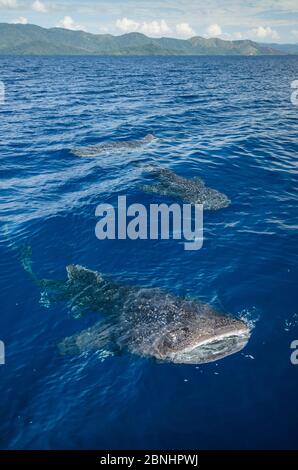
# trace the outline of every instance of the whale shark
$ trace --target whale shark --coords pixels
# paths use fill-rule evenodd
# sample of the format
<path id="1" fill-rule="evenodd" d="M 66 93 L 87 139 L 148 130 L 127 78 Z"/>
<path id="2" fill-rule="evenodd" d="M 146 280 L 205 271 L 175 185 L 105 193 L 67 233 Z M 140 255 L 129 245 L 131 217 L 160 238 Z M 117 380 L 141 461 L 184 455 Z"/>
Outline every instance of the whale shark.
<path id="1" fill-rule="evenodd" d="M 96 157 L 104 153 L 113 152 L 120 150 L 125 151 L 133 150 L 137 148 L 141 147 L 155 140 L 157 138 L 152 134 L 148 134 L 141 139 L 128 141 L 124 141 L 104 142 L 96 145 L 74 148 L 70 151 L 75 155 L 81 157 Z"/>
<path id="2" fill-rule="evenodd" d="M 204 210 L 216 210 L 228 207 L 231 202 L 227 196 L 215 189 L 208 187 L 200 177 L 194 177 L 190 179 L 180 176 L 171 170 L 155 165 L 148 165 L 144 167 L 144 171 L 148 172 L 154 178 L 158 180 L 158 183 L 150 185 L 144 185 L 142 188 L 145 192 L 154 193 L 164 196 L 172 197 L 181 200 L 186 203 L 201 204 L 203 205 Z"/>
<path id="3" fill-rule="evenodd" d="M 49 301 L 66 301 L 70 309 L 76 315 L 91 312 L 101 313 L 100 318 L 92 326 L 73 335 L 60 340 L 57 345 L 61 354 L 78 354 L 89 351 L 109 351 L 113 353 L 123 351 L 161 361 L 184 364 L 202 364 L 218 360 L 242 350 L 246 346 L 251 334 L 251 328 L 247 322 L 219 312 L 209 305 L 198 300 L 185 299 L 163 291 L 158 288 L 139 287 L 122 284 L 100 273 L 78 265 L 70 265 L 66 267 L 67 279 L 63 281 L 39 280 L 33 272 L 31 262 L 24 261 L 23 266 L 33 279 L 45 292 Z"/>

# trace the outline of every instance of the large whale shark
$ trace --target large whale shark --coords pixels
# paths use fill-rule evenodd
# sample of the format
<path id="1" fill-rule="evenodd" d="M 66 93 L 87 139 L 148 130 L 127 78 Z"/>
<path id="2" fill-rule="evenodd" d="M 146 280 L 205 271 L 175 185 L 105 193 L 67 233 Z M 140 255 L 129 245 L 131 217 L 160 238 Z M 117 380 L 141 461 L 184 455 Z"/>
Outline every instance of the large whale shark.
<path id="1" fill-rule="evenodd" d="M 148 134 L 141 139 L 128 141 L 124 141 L 104 142 L 96 145 L 74 148 L 70 151 L 75 155 L 81 157 L 95 157 L 108 152 L 114 152 L 119 150 L 126 151 L 132 150 L 143 146 L 155 140 L 157 138 L 152 134 Z"/>
<path id="2" fill-rule="evenodd" d="M 116 282 L 98 272 L 76 265 L 67 266 L 67 280 L 60 281 L 39 280 L 33 273 L 30 262 L 23 261 L 23 265 L 46 295 L 49 301 L 65 300 L 74 313 L 90 311 L 103 313 L 99 321 L 89 328 L 61 340 L 58 345 L 60 352 L 64 354 L 75 354 L 92 350 L 127 351 L 131 353 L 164 361 L 187 364 L 202 364 L 218 360 L 242 350 L 249 340 L 251 330 L 247 322 L 218 312 L 210 306 L 197 300 L 187 300 L 162 291 L 157 288 L 145 288 L 126 285 Z"/>
<path id="3" fill-rule="evenodd" d="M 186 203 L 203 204 L 204 210 L 217 210 L 227 207 L 230 203 L 229 198 L 224 194 L 216 190 L 205 185 L 204 181 L 200 178 L 196 177 L 189 179 L 180 176 L 169 169 L 154 165 L 147 165 L 143 169 L 159 181 L 158 183 L 150 185 L 144 185 L 143 190 L 147 192 L 160 194 L 160 195 L 173 197 L 181 200 Z"/>

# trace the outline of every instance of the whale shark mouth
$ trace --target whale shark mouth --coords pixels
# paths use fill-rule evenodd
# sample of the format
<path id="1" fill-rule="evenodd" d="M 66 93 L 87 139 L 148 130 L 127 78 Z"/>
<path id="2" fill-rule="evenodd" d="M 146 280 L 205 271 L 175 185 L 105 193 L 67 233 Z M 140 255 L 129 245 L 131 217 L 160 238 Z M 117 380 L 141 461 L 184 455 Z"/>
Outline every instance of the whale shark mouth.
<path id="1" fill-rule="evenodd" d="M 250 337 L 250 332 L 249 328 L 244 328 L 239 330 L 226 332 L 222 334 L 212 336 L 178 352 L 170 353 L 169 358 L 173 363 L 196 364 L 201 364 L 215 361 L 240 351 L 245 347 Z"/>

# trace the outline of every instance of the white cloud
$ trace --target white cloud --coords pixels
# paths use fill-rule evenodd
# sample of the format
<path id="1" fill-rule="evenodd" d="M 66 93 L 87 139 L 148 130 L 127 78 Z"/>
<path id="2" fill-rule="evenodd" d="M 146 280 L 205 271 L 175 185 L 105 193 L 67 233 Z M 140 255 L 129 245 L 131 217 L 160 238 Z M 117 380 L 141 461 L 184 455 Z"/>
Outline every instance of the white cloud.
<path id="1" fill-rule="evenodd" d="M 57 25 L 59 27 L 61 27 L 66 29 L 75 30 L 82 30 L 86 29 L 81 25 L 75 22 L 73 18 L 69 16 L 65 16 L 62 20 L 61 19 Z"/>
<path id="2" fill-rule="evenodd" d="M 291 33 L 294 37 L 298 39 L 298 30 L 292 30 Z"/>
<path id="3" fill-rule="evenodd" d="M 222 33 L 221 36 L 222 39 L 233 40 L 249 39 L 261 41 L 262 40 L 268 39 L 275 40 L 279 39 L 279 36 L 277 32 L 269 27 L 266 27 L 261 26 L 245 31 L 241 32 L 227 33 Z"/>
<path id="4" fill-rule="evenodd" d="M 0 8 L 14 9 L 18 8 L 18 5 L 17 0 L 0 0 Z"/>
<path id="5" fill-rule="evenodd" d="M 14 24 L 28 24 L 28 19 L 24 17 L 20 16 L 22 17 L 20 17 L 12 22 Z"/>
<path id="6" fill-rule="evenodd" d="M 251 29 L 253 30 L 248 31 L 248 36 L 253 38 L 262 39 L 272 39 L 276 40 L 279 39 L 279 36 L 276 30 L 270 29 L 272 28 L 268 26 L 266 27 L 260 26 L 256 28 Z"/>
<path id="7" fill-rule="evenodd" d="M 188 23 L 184 22 L 176 25 L 176 31 L 179 36 L 187 37 L 191 37 L 195 35 L 196 34 L 195 32 Z"/>
<path id="8" fill-rule="evenodd" d="M 210 37 L 217 37 L 222 35 L 222 30 L 220 26 L 216 23 L 212 24 L 207 28 L 207 35 Z"/>
<path id="9" fill-rule="evenodd" d="M 148 35 L 161 35 L 166 34 L 171 32 L 171 30 L 164 19 L 160 21 L 144 22 L 141 24 L 140 31 L 141 32 Z"/>
<path id="10" fill-rule="evenodd" d="M 277 32 L 268 26 L 259 26 L 246 31 L 240 32 L 227 33 L 222 31 L 221 27 L 216 23 L 210 25 L 207 29 L 206 37 L 219 37 L 226 40 L 234 40 L 249 39 L 261 41 L 266 39 L 273 40 L 278 40 L 279 36 Z"/>
<path id="11" fill-rule="evenodd" d="M 164 19 L 159 21 L 155 20 L 151 22 L 143 22 L 141 23 L 125 17 L 116 21 L 116 27 L 122 31 L 126 33 L 131 32 L 139 32 L 148 35 L 157 36 L 169 33 L 171 32 L 171 30 Z"/>
<path id="12" fill-rule="evenodd" d="M 122 31 L 125 32 L 129 32 L 138 31 L 140 24 L 137 22 L 128 18 L 124 17 L 125 18 L 119 19 L 116 22 L 116 27 Z"/>
<path id="13" fill-rule="evenodd" d="M 47 12 L 47 8 L 46 5 L 39 0 L 35 0 L 32 5 L 32 9 L 37 12 L 41 13 L 45 13 Z"/>

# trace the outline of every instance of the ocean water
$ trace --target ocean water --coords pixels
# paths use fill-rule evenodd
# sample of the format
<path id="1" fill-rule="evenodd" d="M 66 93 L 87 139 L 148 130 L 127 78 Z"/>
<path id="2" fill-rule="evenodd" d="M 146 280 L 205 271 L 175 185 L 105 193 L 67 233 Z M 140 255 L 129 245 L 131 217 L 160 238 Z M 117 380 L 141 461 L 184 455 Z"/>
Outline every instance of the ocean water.
<path id="1" fill-rule="evenodd" d="M 297 272 L 297 109 L 290 101 L 290 83 L 298 77 L 298 57 L 146 57 L 57 57 L 1 57 L 0 78 L 6 86 L 6 102 L 0 105 L 1 173 L 0 215 L 1 219 L 0 338 L 5 344 L 6 365 L 0 366 L 0 448 L 9 449 L 223 449 L 297 448 L 297 407 L 298 367 L 290 362 L 290 343 L 298 337 Z M 58 355 L 56 342 L 94 323 L 100 315 L 92 312 L 75 320 L 67 303 L 49 303 L 21 266 L 20 249 L 24 244 L 32 247 L 33 270 L 41 277 L 64 280 L 66 264 L 75 263 L 106 273 L 130 284 L 160 287 L 172 293 L 199 298 L 224 311 L 247 319 L 254 327 L 250 342 L 243 351 L 214 363 L 198 366 L 163 363 L 125 353 L 107 357 L 99 351 L 71 357 Z M 177 240 L 151 241 L 110 240 L 100 241 L 95 237 L 95 208 L 101 201 L 116 205 L 118 195 L 127 195 L 128 202 L 167 202 L 162 197 L 142 193 L 143 175 L 137 162 L 159 164 L 187 177 L 200 176 L 209 185 L 227 194 L 232 202 L 227 209 L 204 214 L 204 242 L 202 250 L 186 252 Z M 79 158 L 70 153 L 71 148 L 103 142 L 138 139 L 150 132 L 157 136 L 159 141 L 130 152 L 111 152 L 94 159 Z"/>

